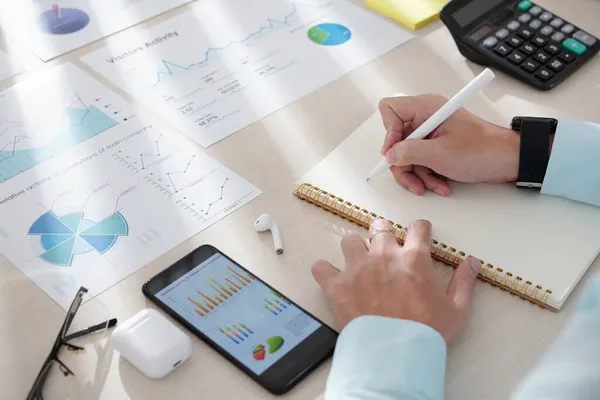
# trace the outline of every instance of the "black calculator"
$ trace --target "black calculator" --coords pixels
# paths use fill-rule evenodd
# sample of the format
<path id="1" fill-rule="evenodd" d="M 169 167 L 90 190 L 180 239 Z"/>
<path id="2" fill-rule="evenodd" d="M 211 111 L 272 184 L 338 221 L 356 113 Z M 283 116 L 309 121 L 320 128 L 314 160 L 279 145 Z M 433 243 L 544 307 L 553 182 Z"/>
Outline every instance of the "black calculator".
<path id="1" fill-rule="evenodd" d="M 440 14 L 440 18 L 450 31 L 461 53 L 468 59 L 478 64 L 499 69 L 516 78 L 541 90 L 550 90 L 574 73 L 585 63 L 597 54 L 600 49 L 600 40 L 574 24 L 527 0 L 452 0 L 444 7 Z"/>

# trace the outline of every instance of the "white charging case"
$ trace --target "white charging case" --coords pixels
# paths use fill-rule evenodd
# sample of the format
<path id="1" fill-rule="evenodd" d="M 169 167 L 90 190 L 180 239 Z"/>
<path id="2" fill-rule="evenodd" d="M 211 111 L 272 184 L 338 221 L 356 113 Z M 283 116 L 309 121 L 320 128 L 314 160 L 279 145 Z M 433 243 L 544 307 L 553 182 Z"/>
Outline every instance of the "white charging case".
<path id="1" fill-rule="evenodd" d="M 112 337 L 115 349 L 141 372 L 150 378 L 157 379 L 165 376 L 185 362 L 190 357 L 192 350 L 191 341 L 187 335 L 160 313 L 153 309 L 143 309 L 113 330 Z"/>

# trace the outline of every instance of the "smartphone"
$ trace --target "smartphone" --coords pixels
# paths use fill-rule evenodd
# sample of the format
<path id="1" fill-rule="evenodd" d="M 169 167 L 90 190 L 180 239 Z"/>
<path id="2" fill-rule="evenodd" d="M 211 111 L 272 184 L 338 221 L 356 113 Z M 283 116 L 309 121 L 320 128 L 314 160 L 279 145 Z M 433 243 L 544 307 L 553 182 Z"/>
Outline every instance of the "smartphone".
<path id="1" fill-rule="evenodd" d="M 203 245 L 158 274 L 144 284 L 142 290 L 145 296 L 199 338 L 204 341 L 253 379 L 273 394 L 284 394 L 333 354 L 337 337 L 336 332 L 214 247 L 209 245 Z"/>

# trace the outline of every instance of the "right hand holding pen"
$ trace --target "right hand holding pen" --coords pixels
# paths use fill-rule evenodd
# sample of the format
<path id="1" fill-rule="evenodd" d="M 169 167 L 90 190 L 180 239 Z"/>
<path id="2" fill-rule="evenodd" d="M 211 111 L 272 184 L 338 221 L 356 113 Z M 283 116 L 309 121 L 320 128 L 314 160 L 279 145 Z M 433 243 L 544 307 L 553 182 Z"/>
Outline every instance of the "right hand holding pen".
<path id="1" fill-rule="evenodd" d="M 516 132 L 488 122 L 461 108 L 436 129 L 425 139 L 404 140 L 442 106 L 448 100 L 441 96 L 428 94 L 420 96 L 385 98 L 380 101 L 379 108 L 387 133 L 381 151 L 391 166 L 391 171 L 399 184 L 416 195 L 422 195 L 427 189 L 441 196 L 451 195 L 451 188 L 446 179 L 467 183 L 486 182 L 506 182 L 516 180 L 518 174 L 520 139 Z"/>

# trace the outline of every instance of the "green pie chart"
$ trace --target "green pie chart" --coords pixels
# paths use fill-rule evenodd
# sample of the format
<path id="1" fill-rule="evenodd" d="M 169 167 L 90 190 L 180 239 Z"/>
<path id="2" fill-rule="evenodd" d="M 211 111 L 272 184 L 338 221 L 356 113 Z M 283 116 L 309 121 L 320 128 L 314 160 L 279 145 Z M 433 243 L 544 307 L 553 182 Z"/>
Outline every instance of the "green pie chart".
<path id="1" fill-rule="evenodd" d="M 268 345 L 268 350 L 269 354 L 271 354 L 275 352 L 281 348 L 284 343 L 284 339 L 280 336 L 275 336 L 265 340 Z"/>

